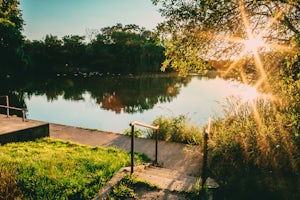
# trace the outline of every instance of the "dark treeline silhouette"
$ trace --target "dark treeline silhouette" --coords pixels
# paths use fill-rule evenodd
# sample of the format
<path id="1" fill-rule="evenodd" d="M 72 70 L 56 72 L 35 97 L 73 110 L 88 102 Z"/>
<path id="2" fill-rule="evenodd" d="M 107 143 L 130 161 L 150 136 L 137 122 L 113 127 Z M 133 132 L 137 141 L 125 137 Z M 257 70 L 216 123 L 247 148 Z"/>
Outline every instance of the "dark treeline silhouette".
<path id="1" fill-rule="evenodd" d="M 43 41 L 25 41 L 23 48 L 25 55 L 27 55 L 27 63 L 25 69 L 26 72 L 35 73 L 40 75 L 45 74 L 67 73 L 92 71 L 103 72 L 126 73 L 156 72 L 160 71 L 161 62 L 164 60 L 163 47 L 157 46 L 154 33 L 136 25 L 126 25 L 118 24 L 114 26 L 102 28 L 98 33 L 93 35 L 93 39 L 85 43 L 85 37 L 76 35 L 64 36 L 61 40 L 56 36 L 50 35 L 46 35 Z"/>
<path id="2" fill-rule="evenodd" d="M 127 113 L 141 113 L 145 110 L 151 109 L 158 103 L 171 102 L 179 93 L 181 88 L 187 85 L 190 81 L 192 77 L 179 77 L 175 75 L 164 75 L 122 76 L 103 76 L 96 75 L 87 77 L 76 76 L 56 77 L 41 79 L 39 77 L 33 78 L 18 78 L 0 79 L 0 94 L 8 94 L 12 105 L 17 107 L 26 108 L 25 99 L 37 95 L 45 95 L 48 101 L 53 101 L 61 97 L 66 100 L 76 101 L 83 100 L 86 93 L 90 94 L 93 101 L 103 109 L 112 111 L 116 113 L 124 112 Z M 5 98 L 0 99 L 0 103 L 5 104 Z M 5 113 L 5 109 L 0 109 L 0 112 Z"/>
<path id="3" fill-rule="evenodd" d="M 0 3 L 0 78 L 4 75 L 11 74 L 15 74 L 21 72 L 23 68 L 25 62 L 23 50 L 22 52 L 21 47 L 23 44 L 24 38 L 21 32 L 23 28 L 24 21 L 23 21 L 21 13 L 18 7 L 18 0 L 2 0 Z"/>

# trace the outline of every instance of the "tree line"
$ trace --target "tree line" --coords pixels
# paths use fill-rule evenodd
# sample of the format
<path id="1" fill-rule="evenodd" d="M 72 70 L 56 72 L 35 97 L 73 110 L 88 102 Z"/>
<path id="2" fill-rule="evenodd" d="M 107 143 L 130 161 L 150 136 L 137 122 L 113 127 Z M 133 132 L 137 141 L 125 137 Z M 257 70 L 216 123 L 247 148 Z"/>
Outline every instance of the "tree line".
<path id="1" fill-rule="evenodd" d="M 61 38 L 61 39 L 54 35 L 47 35 L 41 40 L 26 40 L 22 33 L 24 22 L 21 12 L 18 7 L 19 3 L 17 0 L 2 0 L 0 3 L 0 56 L 1 70 L 0 75 L 5 76 L 9 76 L 21 74 L 35 74 L 44 75 L 59 73 L 65 73 L 77 71 L 95 71 L 104 72 L 127 73 L 156 72 L 160 70 L 160 66 L 164 59 L 164 48 L 156 42 L 156 37 L 155 33 L 133 24 L 127 25 L 117 24 L 113 26 L 104 28 L 92 34 L 89 41 L 86 40 L 86 36 L 72 35 L 67 35 Z"/>
<path id="2" fill-rule="evenodd" d="M 41 74 L 52 72 L 58 73 L 60 72 L 69 73 L 67 72 L 88 71 L 125 73 L 156 72 L 160 70 L 160 66 L 164 59 L 163 52 L 164 51 L 163 47 L 157 45 L 154 33 L 136 25 L 126 25 L 118 24 L 114 26 L 102 28 L 99 33 L 95 34 L 89 42 L 85 42 L 85 37 L 77 35 L 68 35 L 60 39 L 56 36 L 50 35 L 46 35 L 45 39 L 41 41 L 25 41 L 24 46 L 24 51 L 28 57 L 28 61 L 27 65 L 29 70 Z"/>

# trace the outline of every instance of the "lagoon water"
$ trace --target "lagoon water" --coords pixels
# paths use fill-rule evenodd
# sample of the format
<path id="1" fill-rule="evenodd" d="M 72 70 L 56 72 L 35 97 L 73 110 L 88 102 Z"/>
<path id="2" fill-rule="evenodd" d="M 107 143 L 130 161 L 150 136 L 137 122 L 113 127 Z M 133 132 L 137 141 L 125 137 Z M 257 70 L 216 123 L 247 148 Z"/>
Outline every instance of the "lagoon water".
<path id="1" fill-rule="evenodd" d="M 236 81 L 225 80 L 217 76 L 212 78 L 196 76 L 181 77 L 164 75 L 152 75 L 150 76 L 129 76 L 125 77 L 117 76 L 111 76 L 73 77 L 69 78 L 65 77 L 59 77 L 45 81 L 36 82 L 29 84 L 22 89 L 23 91 L 24 104 L 27 108 L 27 118 L 68 125 L 121 133 L 130 128 L 129 125 L 131 121 L 138 121 L 151 124 L 156 117 L 160 116 L 177 116 L 182 114 L 191 119 L 191 122 L 197 125 L 205 125 L 209 117 L 222 116 L 222 106 L 225 105 L 226 99 L 233 96 L 241 98 L 244 100 L 250 100 L 258 96 L 258 92 L 252 87 Z"/>

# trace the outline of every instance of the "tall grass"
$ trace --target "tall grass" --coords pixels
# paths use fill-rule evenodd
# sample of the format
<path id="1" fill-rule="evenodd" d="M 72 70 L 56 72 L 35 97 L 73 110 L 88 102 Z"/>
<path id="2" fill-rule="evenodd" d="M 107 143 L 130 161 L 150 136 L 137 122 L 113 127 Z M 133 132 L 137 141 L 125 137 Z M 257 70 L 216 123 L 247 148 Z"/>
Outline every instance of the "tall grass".
<path id="1" fill-rule="evenodd" d="M 272 102 L 262 99 L 252 102 L 244 103 L 236 99 L 228 99 L 225 109 L 225 118 L 214 121 L 212 133 L 209 140 L 209 147 L 210 169 L 212 176 L 216 177 L 223 184 L 222 197 L 228 195 L 231 199 L 247 198 L 251 199 L 257 197 L 261 199 L 296 199 L 300 197 L 296 189 L 300 186 L 299 176 L 300 156 L 299 146 L 296 141 L 293 133 L 289 131 L 284 120 L 285 113 L 282 113 L 278 106 Z"/>
<path id="2" fill-rule="evenodd" d="M 0 146 L 0 166 L 1 172 L 0 199 L 15 199 L 19 198 L 26 199 L 90 199 L 95 195 L 102 185 L 106 183 L 121 167 L 129 165 L 130 157 L 128 153 L 112 148 L 107 149 L 99 147 L 90 147 L 62 141 L 47 138 L 32 142 L 16 143 L 12 143 Z"/>
<path id="3" fill-rule="evenodd" d="M 273 101 L 266 99 L 258 99 L 252 102 L 244 102 L 240 99 L 228 98 L 224 106 L 224 116 L 226 117 L 214 119 L 212 124 L 208 142 L 209 174 L 217 180 L 221 186 L 216 194 L 218 199 L 300 199 L 300 194 L 297 189 L 300 188 L 300 149 L 299 138 L 286 119 L 286 113 Z M 203 131 L 205 127 L 195 127 L 190 124 L 189 119 L 182 115 L 181 116 L 168 118 L 161 116 L 155 119 L 153 123 L 160 126 L 158 133 L 159 139 L 168 141 L 197 144 L 203 146 Z M 155 132 L 152 131 L 151 138 L 156 138 Z"/>

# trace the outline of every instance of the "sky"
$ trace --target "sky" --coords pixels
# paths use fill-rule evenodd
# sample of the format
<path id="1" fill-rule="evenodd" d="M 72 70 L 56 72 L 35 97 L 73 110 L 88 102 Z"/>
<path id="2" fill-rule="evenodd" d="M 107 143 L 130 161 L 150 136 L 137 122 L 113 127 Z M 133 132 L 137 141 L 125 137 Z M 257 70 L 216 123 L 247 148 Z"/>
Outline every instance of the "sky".
<path id="1" fill-rule="evenodd" d="M 27 39 L 34 40 L 41 40 L 48 34 L 56 35 L 60 38 L 67 35 L 86 35 L 88 30 L 92 30 L 94 29 L 99 30 L 104 27 L 112 26 L 122 22 L 123 25 L 130 24 L 136 24 L 149 30 L 153 30 L 157 24 L 163 20 L 158 11 L 159 8 L 152 4 L 151 0 L 20 0 L 20 6 L 25 24 L 23 32 Z"/>

